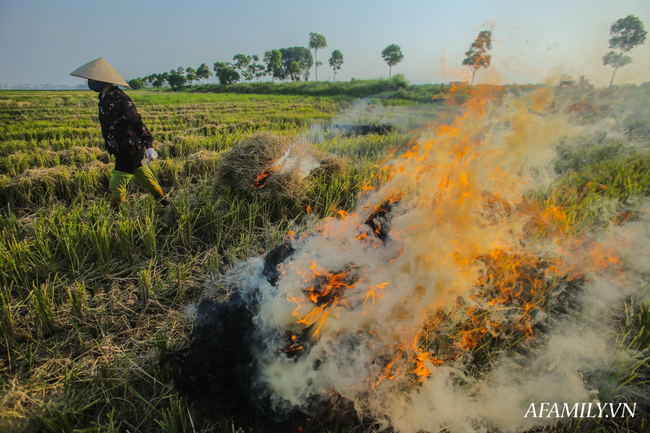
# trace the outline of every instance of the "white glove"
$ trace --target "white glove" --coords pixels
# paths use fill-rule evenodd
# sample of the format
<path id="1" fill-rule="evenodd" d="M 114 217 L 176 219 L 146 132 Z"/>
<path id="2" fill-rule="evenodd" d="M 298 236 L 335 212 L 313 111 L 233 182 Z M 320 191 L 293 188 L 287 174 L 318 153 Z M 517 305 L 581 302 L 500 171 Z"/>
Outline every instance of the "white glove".
<path id="1" fill-rule="evenodd" d="M 151 160 L 155 160 L 158 156 L 158 155 L 154 150 L 153 148 L 147 148 L 145 151 L 145 157 Z"/>

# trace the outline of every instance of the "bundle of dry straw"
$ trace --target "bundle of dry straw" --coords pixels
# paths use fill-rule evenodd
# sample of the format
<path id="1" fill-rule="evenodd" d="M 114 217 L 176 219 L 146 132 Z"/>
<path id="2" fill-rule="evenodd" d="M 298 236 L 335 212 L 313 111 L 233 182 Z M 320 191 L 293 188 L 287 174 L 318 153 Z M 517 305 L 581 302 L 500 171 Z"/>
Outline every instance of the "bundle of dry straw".
<path id="1" fill-rule="evenodd" d="M 305 141 L 294 136 L 281 136 L 266 132 L 261 132 L 246 140 L 240 141 L 221 157 L 217 170 L 217 181 L 239 192 L 265 198 L 286 198 L 299 200 L 305 196 L 312 186 L 313 180 L 321 176 L 332 176 L 345 171 L 345 162 L 341 157 L 315 149 Z"/>

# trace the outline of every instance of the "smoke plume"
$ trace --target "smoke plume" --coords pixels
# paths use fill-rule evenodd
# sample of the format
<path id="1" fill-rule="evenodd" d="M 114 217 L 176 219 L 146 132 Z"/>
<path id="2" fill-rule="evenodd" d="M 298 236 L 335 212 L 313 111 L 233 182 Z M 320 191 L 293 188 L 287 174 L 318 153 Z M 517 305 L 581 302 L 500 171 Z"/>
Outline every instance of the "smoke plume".
<path id="1" fill-rule="evenodd" d="M 449 125 L 430 125 L 409 150 L 383 167 L 380 177 L 367 185 L 356 211 L 323 221 L 316 229 L 292 238 L 263 261 L 255 258 L 231 271 L 220 284 L 228 292 L 236 291 L 250 315 L 245 333 L 251 359 L 250 383 L 274 415 L 291 411 L 314 412 L 314 404 L 334 396 L 353 403 L 357 416 L 401 432 L 434 431 L 470 432 L 487 430 L 520 431 L 555 420 L 523 416 L 532 402 L 595 402 L 608 379 L 598 374 L 624 362 L 634 362 L 634 354 L 624 349 L 614 331 L 617 304 L 640 291 L 650 266 L 647 256 L 627 253 L 636 243 L 643 251 L 649 240 L 646 220 L 614 228 L 596 238 L 586 240 L 560 230 L 546 236 L 534 236 L 535 225 L 549 216 L 526 200 L 526 192 L 548 186 L 555 174 L 552 164 L 558 142 L 585 131 L 570 124 L 565 116 L 549 110 L 555 95 L 547 87 L 521 97 L 492 101 L 485 95 L 478 95 L 467 104 L 461 117 Z M 479 362 L 473 350 L 489 336 L 503 348 Z M 208 317 L 197 317 L 197 327 Z"/>

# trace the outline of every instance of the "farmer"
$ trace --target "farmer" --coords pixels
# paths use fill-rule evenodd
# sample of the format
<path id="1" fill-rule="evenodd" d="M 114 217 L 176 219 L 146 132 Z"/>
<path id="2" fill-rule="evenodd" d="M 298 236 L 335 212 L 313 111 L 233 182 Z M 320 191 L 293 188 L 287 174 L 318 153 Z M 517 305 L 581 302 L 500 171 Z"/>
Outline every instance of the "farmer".
<path id="1" fill-rule="evenodd" d="M 116 86 L 117 84 L 128 87 L 127 83 L 102 57 L 86 64 L 75 70 L 70 75 L 88 79 L 88 87 L 92 90 L 99 93 L 99 120 L 107 152 L 115 157 L 115 167 L 112 171 L 109 187 L 112 195 L 111 206 L 115 211 L 119 210 L 120 203 L 125 200 L 127 185 L 134 176 L 138 183 L 153 195 L 165 208 L 169 208 L 170 202 L 159 185 L 154 174 L 146 163 L 158 157 L 152 146 L 153 137 L 143 122 L 132 100 L 121 90 Z"/>

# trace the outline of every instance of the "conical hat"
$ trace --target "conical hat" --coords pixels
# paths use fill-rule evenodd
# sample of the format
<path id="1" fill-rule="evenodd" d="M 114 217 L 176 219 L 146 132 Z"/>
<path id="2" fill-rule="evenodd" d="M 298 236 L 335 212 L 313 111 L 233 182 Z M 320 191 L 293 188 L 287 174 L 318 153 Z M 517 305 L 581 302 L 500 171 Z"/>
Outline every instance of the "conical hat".
<path id="1" fill-rule="evenodd" d="M 128 83 L 122 78 L 112 66 L 101 57 L 84 65 L 73 71 L 70 75 L 93 80 L 129 87 Z"/>

